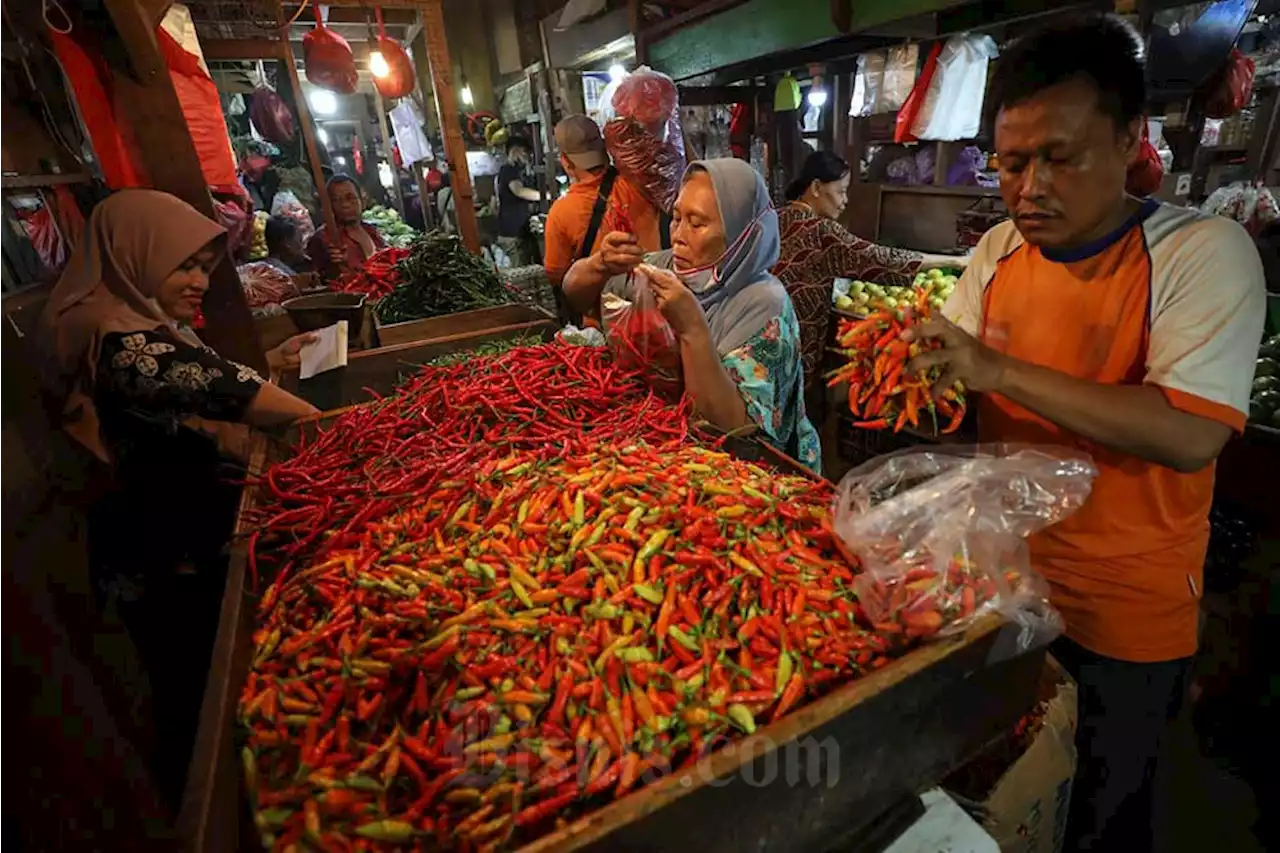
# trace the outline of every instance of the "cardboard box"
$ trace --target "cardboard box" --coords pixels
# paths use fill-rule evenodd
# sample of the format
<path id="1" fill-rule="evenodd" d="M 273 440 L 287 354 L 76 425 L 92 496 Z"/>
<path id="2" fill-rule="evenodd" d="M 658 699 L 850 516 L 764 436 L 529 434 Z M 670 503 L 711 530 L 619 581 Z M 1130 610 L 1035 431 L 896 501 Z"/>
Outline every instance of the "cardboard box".
<path id="1" fill-rule="evenodd" d="M 1049 656 L 1042 678 L 1039 698 L 1047 703 L 1039 730 L 1021 754 L 1012 759 L 992 786 L 989 782 L 992 762 L 1000 762 L 1015 740 L 1012 736 L 988 749 L 973 762 L 944 781 L 943 787 L 977 819 L 998 844 L 1002 853 L 1063 853 L 1066 826 L 1076 762 L 1074 741 L 1078 717 L 1076 684 Z"/>

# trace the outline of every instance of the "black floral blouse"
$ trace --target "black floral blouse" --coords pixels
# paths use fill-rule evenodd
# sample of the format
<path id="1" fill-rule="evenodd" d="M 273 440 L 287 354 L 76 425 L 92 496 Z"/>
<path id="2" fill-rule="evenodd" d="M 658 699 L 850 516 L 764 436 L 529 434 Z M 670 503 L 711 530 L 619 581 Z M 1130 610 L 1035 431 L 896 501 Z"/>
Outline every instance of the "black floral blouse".
<path id="1" fill-rule="evenodd" d="M 219 356 L 210 349 L 194 346 L 160 329 L 127 333 L 112 333 L 104 337 L 99 361 L 96 403 L 104 416 L 104 428 L 122 425 L 114 422 L 124 415 L 176 434 L 182 419 L 193 416 L 222 421 L 239 421 L 264 381 L 254 369 Z M 107 434 L 108 441 L 124 437 Z"/>

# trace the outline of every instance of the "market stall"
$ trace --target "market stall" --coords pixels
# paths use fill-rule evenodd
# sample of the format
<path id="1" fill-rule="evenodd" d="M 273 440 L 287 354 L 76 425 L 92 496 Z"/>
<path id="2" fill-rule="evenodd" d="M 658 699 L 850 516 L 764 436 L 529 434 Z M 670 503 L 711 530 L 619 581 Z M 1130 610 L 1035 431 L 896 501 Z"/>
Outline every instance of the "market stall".
<path id="1" fill-rule="evenodd" d="M 793 850 L 858 837 L 899 800 L 951 771 L 1017 720 L 1033 703 L 1044 650 L 998 612 L 1009 604 L 974 565 L 910 576 L 885 574 L 881 608 L 827 518 L 831 486 L 755 439 L 718 439 L 689 421 L 687 403 L 663 403 L 601 350 L 554 343 L 424 369 L 381 403 L 358 406 L 298 426 L 285 441 L 263 439 L 253 454 L 258 480 L 245 494 L 184 819 L 194 849 L 222 850 L 258 833 L 278 841 L 304 833 L 338 833 L 395 844 L 432 836 L 546 850 L 699 844 L 729 851 L 761 837 Z M 1043 484 L 1065 497 L 1092 476 L 1054 463 Z M 374 633 L 361 639 L 349 631 L 354 600 Z M 847 584 L 863 590 L 863 617 L 841 593 Z M 300 491 L 309 482 L 335 497 L 320 502 Z M 866 484 L 882 500 L 886 480 Z"/>

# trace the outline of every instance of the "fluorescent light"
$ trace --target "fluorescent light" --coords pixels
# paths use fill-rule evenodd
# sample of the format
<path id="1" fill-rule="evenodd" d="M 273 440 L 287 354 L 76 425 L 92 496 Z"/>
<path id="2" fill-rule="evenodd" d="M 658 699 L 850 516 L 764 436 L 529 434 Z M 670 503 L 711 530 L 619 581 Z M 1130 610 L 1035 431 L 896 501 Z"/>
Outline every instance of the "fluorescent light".
<path id="1" fill-rule="evenodd" d="M 334 162 L 338 165 L 345 165 L 346 161 L 344 157 L 339 156 L 334 158 Z"/>
<path id="2" fill-rule="evenodd" d="M 326 90 L 317 88 L 312 90 L 308 98 L 309 104 L 316 113 L 328 115 L 336 112 L 338 105 L 336 97 L 334 94 Z"/>
<path id="3" fill-rule="evenodd" d="M 327 131 L 322 128 L 318 128 L 316 134 L 317 139 L 323 146 L 328 146 L 330 139 Z"/>
<path id="4" fill-rule="evenodd" d="M 828 95 L 825 89 L 815 87 L 810 89 L 807 98 L 809 105 L 816 108 L 822 108 L 827 103 Z"/>
<path id="5" fill-rule="evenodd" d="M 472 106 L 474 102 L 473 94 L 469 84 L 464 83 L 461 90 L 461 100 L 465 106 Z"/>
<path id="6" fill-rule="evenodd" d="M 390 72 L 390 67 L 380 51 L 374 51 L 370 53 L 369 62 L 370 73 L 377 78 L 382 78 L 387 76 Z"/>
<path id="7" fill-rule="evenodd" d="M 609 78 L 614 82 L 618 82 L 627 76 L 628 72 L 621 64 L 615 63 L 608 69 Z"/>

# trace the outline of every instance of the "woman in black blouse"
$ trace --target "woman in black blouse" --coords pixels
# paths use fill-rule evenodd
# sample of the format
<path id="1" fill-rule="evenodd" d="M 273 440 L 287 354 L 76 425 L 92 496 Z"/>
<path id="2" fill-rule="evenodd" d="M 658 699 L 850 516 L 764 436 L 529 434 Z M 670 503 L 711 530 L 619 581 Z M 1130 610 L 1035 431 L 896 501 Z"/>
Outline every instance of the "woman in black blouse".
<path id="1" fill-rule="evenodd" d="M 95 207 L 80 242 L 50 298 L 43 317 L 48 383 L 63 428 L 98 461 L 106 491 L 86 506 L 90 559 L 97 586 L 127 624 L 150 677 L 157 730 L 157 773 L 163 786 L 175 794 L 182 784 L 225 579 L 226 553 L 243 466 L 249 427 L 279 426 L 317 411 L 312 405 L 263 380 L 255 370 L 224 358 L 203 345 L 190 327 L 209 287 L 209 274 L 224 254 L 225 230 L 174 196 L 150 190 L 132 189 L 118 192 Z M 297 364 L 305 336 L 295 337 L 267 355 L 272 367 Z"/>

